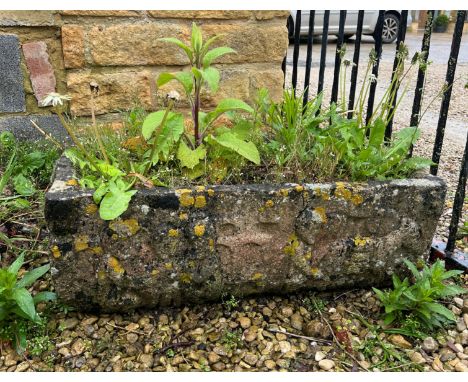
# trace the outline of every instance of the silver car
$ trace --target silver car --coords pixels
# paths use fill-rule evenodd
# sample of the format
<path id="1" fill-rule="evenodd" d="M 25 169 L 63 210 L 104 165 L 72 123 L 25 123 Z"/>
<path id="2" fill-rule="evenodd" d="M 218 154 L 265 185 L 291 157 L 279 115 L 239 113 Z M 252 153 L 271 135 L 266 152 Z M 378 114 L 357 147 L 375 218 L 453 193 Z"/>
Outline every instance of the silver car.
<path id="1" fill-rule="evenodd" d="M 400 11 L 396 10 L 385 11 L 382 35 L 382 39 L 383 43 L 392 43 L 397 38 L 400 21 Z M 379 10 L 364 11 L 363 30 L 363 35 L 372 35 L 375 39 L 375 30 L 378 18 Z M 358 17 L 358 10 L 347 10 L 344 33 L 345 40 L 349 39 L 356 33 Z M 330 13 L 328 34 L 333 35 L 338 35 L 340 12 L 339 10 L 331 10 Z M 321 35 L 323 28 L 324 10 L 315 10 L 314 35 Z M 308 35 L 309 27 L 309 19 L 310 11 L 301 11 L 301 35 Z M 287 24 L 289 37 L 292 41 L 294 37 L 294 28 L 296 17 L 296 11 L 292 10 Z M 408 14 L 407 26 L 411 25 L 412 20 L 410 14 Z"/>

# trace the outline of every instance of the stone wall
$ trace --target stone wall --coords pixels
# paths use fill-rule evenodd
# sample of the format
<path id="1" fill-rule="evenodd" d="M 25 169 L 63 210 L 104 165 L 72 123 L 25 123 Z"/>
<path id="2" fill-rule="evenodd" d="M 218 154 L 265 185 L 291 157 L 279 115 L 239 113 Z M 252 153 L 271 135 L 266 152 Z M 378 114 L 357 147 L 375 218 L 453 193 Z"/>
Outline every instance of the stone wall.
<path id="1" fill-rule="evenodd" d="M 275 98 L 281 97 L 283 78 L 281 64 L 288 46 L 286 26 L 288 11 L 66 11 L 0 11 L 0 126 L 5 124 L 5 116 L 23 116 L 47 114 L 48 110 L 40 107 L 38 103 L 46 93 L 54 90 L 73 96 L 69 109 L 73 116 L 90 116 L 90 81 L 99 84 L 99 95 L 96 100 L 96 114 L 103 115 L 130 108 L 136 102 L 149 110 L 156 107 L 157 91 L 164 93 L 167 89 L 156 89 L 152 82 L 161 71 L 178 71 L 187 68 L 187 60 L 178 48 L 156 40 L 162 37 L 174 37 L 189 41 L 192 20 L 200 24 L 206 38 L 215 34 L 225 34 L 221 43 L 236 50 L 237 54 L 223 57 L 216 66 L 221 70 L 221 89 L 215 96 L 206 92 L 203 96 L 206 106 L 214 105 L 218 99 L 227 96 L 251 101 L 259 87 L 267 87 Z"/>

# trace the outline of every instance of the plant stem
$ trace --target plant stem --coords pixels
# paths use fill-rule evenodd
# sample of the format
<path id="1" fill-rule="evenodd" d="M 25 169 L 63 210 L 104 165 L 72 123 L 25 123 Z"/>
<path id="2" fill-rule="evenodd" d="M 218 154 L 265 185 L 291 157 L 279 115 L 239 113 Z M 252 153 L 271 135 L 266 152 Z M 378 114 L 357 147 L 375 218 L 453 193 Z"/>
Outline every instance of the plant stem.
<path id="1" fill-rule="evenodd" d="M 154 139 L 149 159 L 149 161 L 142 175 L 145 177 L 151 167 L 153 159 L 154 154 L 155 155 L 157 147 L 157 139 L 160 133 L 166 122 L 168 115 L 172 108 L 174 104 L 174 100 L 169 100 L 169 102 L 162 120 L 159 126 L 158 126 L 153 134 L 154 135 Z"/>
<path id="2" fill-rule="evenodd" d="M 77 147 L 83 154 L 94 168 L 104 176 L 106 176 L 105 174 L 101 172 L 97 166 L 95 161 L 92 157 L 79 141 L 70 127 L 63 116 L 62 112 L 60 110 L 56 110 L 56 113 L 62 125 L 66 130 L 73 142 Z"/>
<path id="3" fill-rule="evenodd" d="M 201 85 L 200 81 L 196 80 L 195 81 L 195 95 L 193 111 L 194 127 L 195 142 L 195 146 L 198 147 L 201 143 L 201 135 L 199 129 L 199 117 L 200 99 L 200 95 Z"/>
<path id="4" fill-rule="evenodd" d="M 92 123 L 94 134 L 98 143 L 98 145 L 105 161 L 108 165 L 110 162 L 106 153 L 106 151 L 102 142 L 102 140 L 96 123 L 95 112 L 94 93 L 95 92 L 91 91 L 91 107 L 92 119 Z"/>

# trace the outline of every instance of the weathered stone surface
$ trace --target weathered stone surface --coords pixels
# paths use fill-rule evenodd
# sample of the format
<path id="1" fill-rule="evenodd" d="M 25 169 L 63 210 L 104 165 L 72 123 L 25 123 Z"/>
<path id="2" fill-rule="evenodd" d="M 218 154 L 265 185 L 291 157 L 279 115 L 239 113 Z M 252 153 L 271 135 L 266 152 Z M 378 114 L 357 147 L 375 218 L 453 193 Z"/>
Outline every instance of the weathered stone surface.
<path id="1" fill-rule="evenodd" d="M 53 68 L 49 60 L 49 56 L 47 50 L 47 44 L 43 41 L 37 41 L 35 42 L 30 42 L 23 44 L 22 48 L 26 63 L 28 68 L 33 89 L 36 98 L 39 104 L 50 92 L 55 92 L 56 84 L 56 80 Z"/>
<path id="2" fill-rule="evenodd" d="M 201 27 L 207 39 L 214 35 L 225 34 L 220 45 L 226 45 L 236 50 L 237 54 L 230 54 L 222 57 L 216 62 L 223 63 L 254 62 L 277 62 L 281 63 L 286 54 L 288 43 L 286 24 L 278 20 L 278 22 L 262 24 L 258 23 L 254 24 L 206 24 Z"/>
<path id="3" fill-rule="evenodd" d="M 159 38 L 168 37 L 174 37 L 184 41 L 189 41 L 191 32 L 189 26 L 185 24 L 173 23 L 155 23 L 153 24 L 124 24 L 112 25 L 108 27 L 100 26 L 95 26 L 89 30 L 88 35 L 89 47 L 94 64 L 102 66 L 114 66 L 119 65 L 124 66 L 147 65 L 184 65 L 189 63 L 183 51 L 173 44 L 158 41 Z"/>
<path id="4" fill-rule="evenodd" d="M 200 19 L 243 19 L 251 17 L 251 11 L 243 10 L 172 10 L 168 11 L 160 10 L 151 10 L 147 12 L 151 16 L 155 18 L 177 18 Z"/>
<path id="5" fill-rule="evenodd" d="M 79 116 L 90 115 L 90 96 L 89 83 L 95 81 L 100 87 L 99 96 L 95 99 L 96 109 L 96 114 L 102 114 L 120 110 L 127 110 L 133 100 L 137 100 L 144 108 L 151 108 L 151 85 L 162 71 L 148 70 L 134 71 L 130 70 L 124 71 L 110 71 L 94 73 L 90 70 L 68 73 L 67 78 L 68 94 L 72 95 L 71 108 L 72 113 Z M 210 108 L 215 106 L 224 98 L 237 98 L 250 102 L 255 96 L 259 88 L 266 86 L 274 100 L 280 100 L 282 95 L 283 74 L 280 67 L 274 68 L 262 65 L 255 69 L 251 66 L 233 66 L 219 66 L 221 76 L 219 90 L 213 94 L 207 89 L 202 90 L 202 108 Z M 178 108 L 188 108 L 189 104 L 182 87 L 177 81 L 172 81 L 167 84 L 156 89 L 158 95 L 163 96 L 171 90 L 176 90 L 181 96 L 180 100 L 177 105 Z"/>
<path id="6" fill-rule="evenodd" d="M 25 99 L 25 94 L 23 88 L 23 76 L 20 67 L 20 61 L 19 40 L 16 35 L 5 34 L 0 36 L 0 112 L 20 112 L 25 111 L 26 106 Z"/>
<path id="7" fill-rule="evenodd" d="M 283 97 L 284 74 L 279 65 L 273 66 L 263 70 L 250 70 L 250 87 L 249 94 L 252 99 L 260 88 L 267 88 L 272 99 L 276 102 L 280 102 Z"/>
<path id="8" fill-rule="evenodd" d="M 96 114 L 101 114 L 128 109 L 133 100 L 137 100 L 144 108 L 149 108 L 151 104 L 150 89 L 150 80 L 154 80 L 154 76 L 151 72 L 145 71 L 140 72 L 136 71 L 117 72 L 107 73 L 98 73 L 94 74 L 89 70 L 80 72 L 68 73 L 67 78 L 67 87 L 72 98 L 70 109 L 74 115 L 91 115 L 90 102 L 90 83 L 95 81 L 99 86 L 99 94 L 95 99 L 95 110 Z"/>
<path id="9" fill-rule="evenodd" d="M 132 17 L 139 16 L 142 14 L 138 11 L 126 10 L 60 10 L 60 14 L 67 16 L 81 16 L 104 17 Z"/>
<path id="10" fill-rule="evenodd" d="M 78 25 L 66 25 L 61 28 L 62 44 L 62 48 L 63 54 L 64 64 L 66 68 L 80 68 L 85 65 L 84 46 L 84 31 L 82 27 Z"/>
<path id="11" fill-rule="evenodd" d="M 56 11 L 44 11 L 34 10 L 36 11 L 22 10 L 10 11 L 2 10 L 0 13 L 0 26 L 29 26 L 27 27 L 36 26 L 52 26 L 56 25 L 56 21 L 55 16 Z"/>
<path id="12" fill-rule="evenodd" d="M 56 292 L 65 303 L 84 309 L 123 310 L 141 306 L 173 305 L 219 299 L 223 293 L 245 295 L 268 292 L 285 293 L 305 288 L 322 290 L 347 287 L 376 286 L 388 283 L 393 272 L 405 269 L 403 258 L 418 261 L 426 256 L 444 202 L 445 185 L 441 179 L 429 176 L 423 178 L 382 182 L 352 183 L 220 186 L 179 190 L 160 188 L 139 191 L 134 197 L 129 208 L 119 220 L 111 222 L 101 220 L 93 205 L 92 190 L 77 190 L 65 182 L 74 175 L 67 159 L 63 158 L 57 164 L 55 182 L 46 196 L 46 218 L 51 235 L 50 243 L 53 255 L 51 272 Z"/>
<path id="13" fill-rule="evenodd" d="M 255 18 L 258 20 L 266 20 L 278 17 L 278 18 L 282 18 L 286 20 L 289 15 L 290 15 L 290 11 L 284 10 L 272 10 L 270 11 L 254 11 Z"/>
<path id="14" fill-rule="evenodd" d="M 10 131 L 20 140 L 28 140 L 35 141 L 46 138 L 32 125 L 31 120 L 32 120 L 44 131 L 63 143 L 71 142 L 66 131 L 61 124 L 59 118 L 55 115 L 29 115 L 27 116 L 18 116 L 0 117 L 0 131 Z"/>
<path id="15" fill-rule="evenodd" d="M 120 24 L 107 27 L 101 26 L 92 28 L 88 35 L 91 55 L 95 64 L 100 66 L 133 65 L 188 65 L 188 60 L 183 52 L 173 44 L 157 41 L 158 38 L 167 37 L 175 37 L 183 41 L 190 41 L 190 27 L 186 24 L 176 23 L 168 24 Z M 272 62 L 282 62 L 287 50 L 288 43 L 286 27 L 281 22 L 263 25 L 246 23 L 244 24 L 210 24 L 202 25 L 202 29 L 206 39 L 218 34 L 224 34 L 221 44 L 235 49 L 238 53 L 223 56 L 217 62 L 221 63 Z"/>

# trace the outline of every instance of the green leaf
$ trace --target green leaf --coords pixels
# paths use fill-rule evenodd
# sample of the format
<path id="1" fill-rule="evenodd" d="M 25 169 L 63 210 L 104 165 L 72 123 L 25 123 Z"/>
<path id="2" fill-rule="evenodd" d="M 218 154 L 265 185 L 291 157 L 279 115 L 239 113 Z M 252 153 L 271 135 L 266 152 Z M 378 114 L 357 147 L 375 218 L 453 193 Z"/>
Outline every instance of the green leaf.
<path id="1" fill-rule="evenodd" d="M 97 161 L 96 165 L 100 171 L 102 173 L 110 177 L 120 176 L 124 175 L 124 173 L 116 167 L 103 161 Z"/>
<path id="2" fill-rule="evenodd" d="M 420 273 L 419 271 L 414 264 L 406 259 L 404 259 L 404 262 L 405 264 L 412 273 L 415 278 L 416 279 L 418 279 L 420 277 Z"/>
<path id="3" fill-rule="evenodd" d="M 192 169 L 199 164 L 200 160 L 203 160 L 206 156 L 206 149 L 202 145 L 198 146 L 195 150 L 191 150 L 183 140 L 181 140 L 179 146 L 177 153 L 177 158 L 181 162 L 181 166 L 190 169 Z"/>
<path id="4" fill-rule="evenodd" d="M 13 299 L 15 300 L 21 310 L 27 317 L 33 321 L 36 321 L 37 319 L 34 302 L 32 297 L 30 293 L 24 288 L 20 288 L 14 290 L 12 294 Z"/>
<path id="5" fill-rule="evenodd" d="M 385 124 L 381 118 L 377 118 L 379 119 L 376 119 L 372 127 L 370 128 L 369 145 L 370 146 L 377 148 L 377 149 L 381 147 L 384 140 L 385 132 L 386 127 Z"/>
<path id="6" fill-rule="evenodd" d="M 109 188 L 107 184 L 103 182 L 100 185 L 95 191 L 93 194 L 93 201 L 97 204 L 99 204 L 104 196 L 108 191 Z"/>
<path id="7" fill-rule="evenodd" d="M 5 170 L 3 174 L 0 178 L 0 195 L 2 194 L 5 187 L 9 181 L 16 164 L 16 149 L 15 149 L 12 154 L 9 160 Z"/>
<path id="8" fill-rule="evenodd" d="M 237 153 L 245 158 L 250 161 L 256 164 L 260 164 L 260 156 L 257 148 L 254 143 L 244 141 L 240 139 L 235 135 L 230 132 L 228 132 L 216 137 L 212 135 L 209 137 L 222 146 L 231 150 Z"/>
<path id="9" fill-rule="evenodd" d="M 15 189 L 18 194 L 25 196 L 31 196 L 36 190 L 32 182 L 32 181 L 27 178 L 22 174 L 20 174 L 13 177 L 13 184 Z"/>
<path id="10" fill-rule="evenodd" d="M 446 318 L 451 321 L 455 321 L 456 319 L 452 311 L 451 311 L 442 305 L 437 303 L 431 303 L 427 302 L 423 304 L 429 309 L 429 310 L 438 314 Z"/>
<path id="11" fill-rule="evenodd" d="M 24 259 L 25 255 L 24 252 L 9 266 L 8 271 L 9 272 L 16 275 L 24 263 Z"/>
<path id="12" fill-rule="evenodd" d="M 193 77 L 189 72 L 185 72 L 181 71 L 176 73 L 161 73 L 157 80 L 157 86 L 159 87 L 164 85 L 172 80 L 177 80 L 183 87 L 187 95 L 191 95 L 190 94 L 193 88 Z"/>
<path id="13" fill-rule="evenodd" d="M 244 111 L 250 113 L 254 112 L 253 108 L 244 102 L 238 99 L 227 98 L 220 101 L 215 110 L 211 112 L 206 115 L 205 120 L 207 124 L 213 121 L 222 114 L 229 111 L 233 110 L 237 110 Z"/>
<path id="14" fill-rule="evenodd" d="M 226 54 L 233 53 L 237 53 L 235 50 L 229 47 L 219 47 L 211 50 L 207 52 L 203 58 L 203 67 L 205 68 L 209 67 L 214 60 Z"/>
<path id="15" fill-rule="evenodd" d="M 142 134 L 144 138 L 148 141 L 151 137 L 154 131 L 161 123 L 163 119 L 165 112 L 165 110 L 159 110 L 161 111 L 154 112 L 149 114 L 145 119 L 142 126 Z M 168 116 L 168 119 L 171 115 L 171 111 Z"/>
<path id="16" fill-rule="evenodd" d="M 34 269 L 25 274 L 21 280 L 17 283 L 17 287 L 28 287 L 32 285 L 35 281 L 41 277 L 46 273 L 47 273 L 50 268 L 49 264 L 42 266 Z"/>
<path id="17" fill-rule="evenodd" d="M 193 21 L 192 25 L 191 44 L 191 45 L 194 52 L 198 53 L 200 52 L 202 47 L 203 41 L 201 30 Z"/>
<path id="18" fill-rule="evenodd" d="M 157 148 L 155 152 L 155 157 L 150 159 L 155 165 L 158 161 L 160 152 L 166 160 L 169 155 L 171 148 L 178 142 L 184 131 L 184 121 L 183 114 L 171 114 L 167 119 L 159 134 L 156 138 L 157 140 L 156 144 Z"/>
<path id="19" fill-rule="evenodd" d="M 136 190 L 126 191 L 119 189 L 116 187 L 112 187 L 111 191 L 107 192 L 101 201 L 99 211 L 101 219 L 106 220 L 114 220 L 127 210 L 132 197 L 137 191 Z"/>
<path id="20" fill-rule="evenodd" d="M 40 302 L 48 301 L 52 301 L 56 300 L 56 294 L 52 292 L 47 291 L 43 291 L 36 294 L 33 298 L 34 303 L 36 304 Z"/>
<path id="21" fill-rule="evenodd" d="M 201 70 L 201 73 L 203 78 L 206 82 L 211 91 L 214 93 L 218 90 L 220 78 L 220 74 L 218 70 L 214 68 L 206 68 L 208 69 Z"/>
<path id="22" fill-rule="evenodd" d="M 160 38 L 159 41 L 162 41 L 172 43 L 184 50 L 187 56 L 192 63 L 193 60 L 193 55 L 192 51 L 189 46 L 188 46 L 181 41 L 175 38 Z"/>

